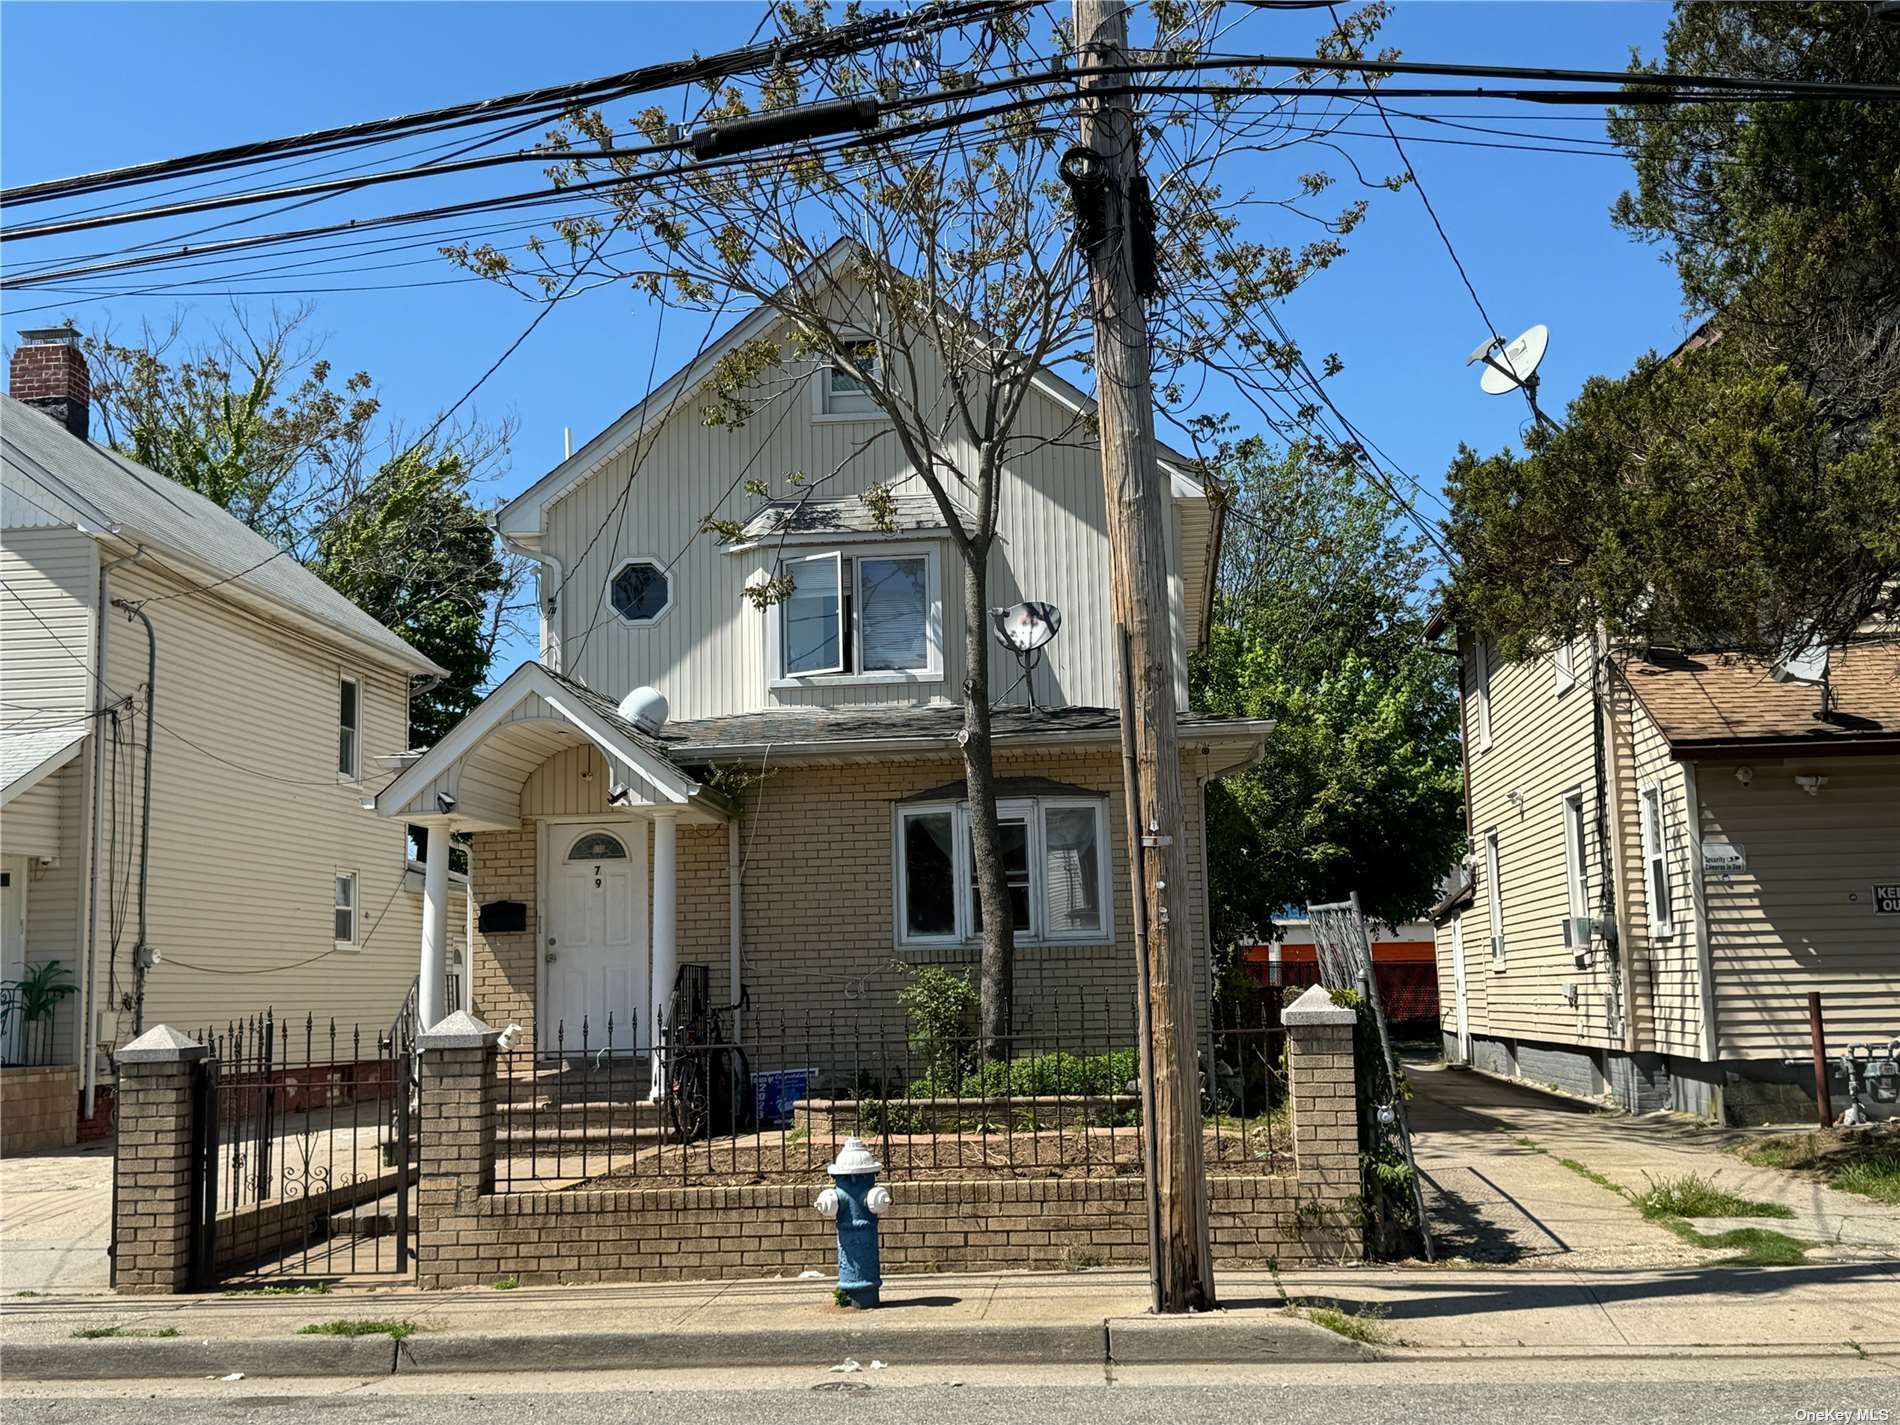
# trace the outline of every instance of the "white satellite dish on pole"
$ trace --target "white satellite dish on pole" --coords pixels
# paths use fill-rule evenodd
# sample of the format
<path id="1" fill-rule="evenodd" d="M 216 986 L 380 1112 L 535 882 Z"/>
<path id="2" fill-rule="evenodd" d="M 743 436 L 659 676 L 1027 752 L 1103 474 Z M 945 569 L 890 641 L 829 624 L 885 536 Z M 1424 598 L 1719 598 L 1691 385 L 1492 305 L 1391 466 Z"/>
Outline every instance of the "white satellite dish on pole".
<path id="1" fill-rule="evenodd" d="M 1043 655 L 1043 651 L 1060 630 L 1062 621 L 1061 609 L 1047 602 L 1027 601 L 1005 608 L 990 609 L 993 631 L 999 644 L 1016 656 L 1022 671 L 1018 680 L 998 701 L 999 706 L 1018 685 L 1027 685 L 1029 708 L 1038 708 L 1031 674 Z"/>
<path id="2" fill-rule="evenodd" d="M 1814 633 L 1799 643 L 1791 642 L 1786 651 L 1770 665 L 1770 678 L 1777 683 L 1799 682 L 1816 686 L 1820 689 L 1820 706 L 1814 716 L 1819 722 L 1833 721 L 1833 706 L 1830 676 L 1830 650 L 1825 640 Z"/>
<path id="3" fill-rule="evenodd" d="M 1501 395 L 1522 391 L 1536 420 L 1554 430 L 1559 427 L 1537 407 L 1538 371 L 1548 347 L 1550 334 L 1546 325 L 1536 324 L 1510 341 L 1494 336 L 1471 353 L 1466 365 L 1483 363 L 1480 379 L 1481 388 L 1486 394 Z"/>

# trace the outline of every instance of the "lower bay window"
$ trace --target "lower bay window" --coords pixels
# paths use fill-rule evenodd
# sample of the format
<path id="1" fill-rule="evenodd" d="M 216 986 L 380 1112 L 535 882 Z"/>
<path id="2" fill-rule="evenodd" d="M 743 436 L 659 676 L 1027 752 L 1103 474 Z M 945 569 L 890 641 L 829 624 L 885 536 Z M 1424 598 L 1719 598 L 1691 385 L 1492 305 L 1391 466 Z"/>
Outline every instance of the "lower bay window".
<path id="1" fill-rule="evenodd" d="M 1105 800 L 1090 798 L 1039 798 L 998 802 L 999 849 L 1008 886 L 1017 944 L 1104 943 L 1112 938 L 1110 863 Z M 971 943 L 981 938 L 982 923 L 968 803 L 902 804 L 897 810 L 896 927 L 899 946 L 947 946 Z"/>

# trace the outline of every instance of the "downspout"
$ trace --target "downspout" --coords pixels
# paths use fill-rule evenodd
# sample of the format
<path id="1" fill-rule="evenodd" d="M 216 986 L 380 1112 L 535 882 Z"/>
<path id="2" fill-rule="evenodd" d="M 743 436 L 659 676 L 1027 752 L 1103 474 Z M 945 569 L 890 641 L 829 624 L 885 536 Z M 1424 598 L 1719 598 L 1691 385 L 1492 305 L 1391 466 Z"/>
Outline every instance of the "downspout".
<path id="1" fill-rule="evenodd" d="M 1712 1069 L 1711 1099 L 1712 1115 L 1717 1123 L 1725 1122 L 1724 1085 L 1717 1064 L 1718 1047 L 1715 990 L 1713 979 L 1712 943 L 1702 845 L 1701 809 L 1696 762 L 1685 760 L 1682 764 L 1686 796 L 1686 823 L 1690 845 L 1690 876 L 1697 971 L 1699 1020 L 1698 1029 L 1700 1059 Z"/>
<path id="2" fill-rule="evenodd" d="M 740 833 L 738 819 L 728 819 L 727 862 L 729 900 L 729 991 L 733 1004 L 743 1000 L 742 985 L 743 902 L 741 876 Z M 743 1017 L 736 1012 L 733 1023 L 735 1043 L 743 1043 Z"/>
<path id="3" fill-rule="evenodd" d="M 113 606 L 125 610 L 129 620 L 135 616 L 143 623 L 148 638 L 148 673 L 146 683 L 147 723 L 141 804 L 140 858 L 137 899 L 137 933 L 132 950 L 134 1037 L 144 1032 L 143 1005 L 146 976 L 153 959 L 147 937 L 147 903 L 148 897 L 152 774 L 155 725 L 156 638 L 152 622 L 139 605 L 130 601 L 114 599 Z"/>
<path id="4" fill-rule="evenodd" d="M 1598 807 L 1600 843 L 1610 861 L 1610 876 L 1603 885 L 1600 903 L 1607 902 L 1616 944 L 1612 969 L 1621 1010 L 1623 1048 L 1632 1055 L 1637 1051 L 1634 1017 L 1634 989 L 1630 951 L 1630 902 L 1624 846 L 1622 768 L 1616 740 L 1615 711 L 1611 660 L 1603 630 L 1600 624 L 1591 631 L 1593 708 L 1599 773 Z"/>
<path id="5" fill-rule="evenodd" d="M 95 1113 L 98 1051 L 96 975 L 99 905 L 99 844 L 104 792 L 103 739 L 96 723 L 93 730 L 92 801 L 88 846 L 87 922 L 82 1036 L 82 1063 L 83 1085 L 81 1116 L 88 1119 Z M 111 570 L 144 557 L 142 547 L 138 547 L 129 555 L 100 565 L 95 614 L 95 645 L 92 677 L 101 690 L 110 691 L 104 676 L 108 629 L 104 611 L 109 607 L 108 579 Z"/>
<path id="6" fill-rule="evenodd" d="M 563 672 L 559 628 L 559 596 L 566 579 L 564 566 L 557 557 L 543 550 L 528 548 L 510 537 L 491 521 L 496 537 L 506 549 L 534 561 L 537 566 L 537 607 L 539 615 L 539 654 L 541 662 L 554 672 Z M 548 572 L 551 568 L 554 581 L 553 592 L 548 593 Z"/>

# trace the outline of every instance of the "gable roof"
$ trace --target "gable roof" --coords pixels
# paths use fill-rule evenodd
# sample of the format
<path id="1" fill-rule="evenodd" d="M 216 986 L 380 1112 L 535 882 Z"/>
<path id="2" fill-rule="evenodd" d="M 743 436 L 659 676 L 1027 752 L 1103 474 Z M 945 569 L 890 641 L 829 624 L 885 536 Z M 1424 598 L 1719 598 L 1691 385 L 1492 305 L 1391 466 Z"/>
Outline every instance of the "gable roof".
<path id="1" fill-rule="evenodd" d="M 573 454 L 494 513 L 496 530 L 512 538 L 537 538 L 543 529 L 543 512 L 581 482 L 589 478 L 637 442 L 642 433 L 665 419 L 711 377 L 725 355 L 765 335 L 788 318 L 768 306 L 759 306 L 735 322 L 674 373 Z M 1037 373 L 1034 383 L 1045 395 L 1078 415 L 1093 413 L 1095 400 L 1057 373 L 1046 368 Z M 1204 488 L 1186 472 L 1191 459 L 1157 441 L 1161 465 L 1170 475 L 1171 493 L 1176 500 L 1206 500 Z M 811 265 L 827 277 L 841 267 L 854 248 L 850 239 L 840 239 Z"/>
<path id="2" fill-rule="evenodd" d="M 89 722 L 60 728 L 11 732 L 0 740 L 0 806 L 24 794 L 74 758 L 90 731 Z"/>
<path id="3" fill-rule="evenodd" d="M 77 437 L 47 415 L 8 396 L 0 399 L 0 470 L 7 488 L 8 521 L 70 526 L 97 537 L 109 535 L 150 548 L 169 564 L 186 566 L 200 583 L 228 580 L 219 594 L 247 594 L 309 620 L 399 669 L 440 674 L 445 671 L 275 546 L 212 501 L 124 456 Z"/>
<path id="4" fill-rule="evenodd" d="M 1793 749 L 1900 744 L 1900 645 L 1871 641 L 1834 650 L 1829 660 L 1833 713 L 1827 722 L 1816 718 L 1822 700 L 1818 686 L 1801 682 L 1776 682 L 1760 660 L 1716 654 L 1688 654 L 1659 651 L 1617 658 L 1617 671 L 1677 752 L 1781 745 Z"/>

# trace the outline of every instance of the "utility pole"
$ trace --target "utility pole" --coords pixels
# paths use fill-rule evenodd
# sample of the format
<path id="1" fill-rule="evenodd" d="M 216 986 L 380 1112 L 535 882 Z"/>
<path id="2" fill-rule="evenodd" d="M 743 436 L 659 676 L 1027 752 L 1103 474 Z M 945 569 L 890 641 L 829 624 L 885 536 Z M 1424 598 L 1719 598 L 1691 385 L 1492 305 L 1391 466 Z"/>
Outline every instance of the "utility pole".
<path id="1" fill-rule="evenodd" d="M 1078 199 L 1079 230 L 1090 261 L 1102 470 L 1105 487 L 1113 604 L 1127 649 L 1125 759 L 1138 786 L 1128 787 L 1134 892 L 1145 911 L 1147 996 L 1152 1032 L 1150 1192 L 1158 1201 L 1158 1226 L 1152 1246 L 1159 1311 L 1207 1311 L 1215 1306 L 1201 1124 L 1188 901 L 1166 540 L 1169 505 L 1157 459 L 1143 269 L 1152 263 L 1152 229 L 1132 107 L 1125 93 L 1090 98 L 1092 90 L 1126 86 L 1127 76 L 1095 74 L 1094 69 L 1125 64 L 1129 6 L 1126 0 L 1073 0 L 1082 108 L 1080 146 L 1064 160 L 1064 172 Z"/>

